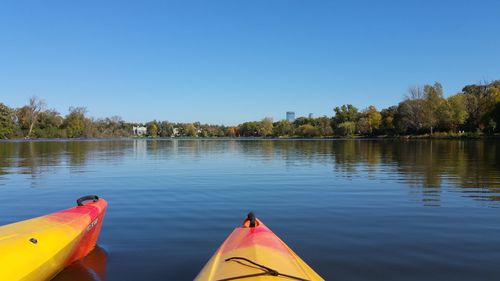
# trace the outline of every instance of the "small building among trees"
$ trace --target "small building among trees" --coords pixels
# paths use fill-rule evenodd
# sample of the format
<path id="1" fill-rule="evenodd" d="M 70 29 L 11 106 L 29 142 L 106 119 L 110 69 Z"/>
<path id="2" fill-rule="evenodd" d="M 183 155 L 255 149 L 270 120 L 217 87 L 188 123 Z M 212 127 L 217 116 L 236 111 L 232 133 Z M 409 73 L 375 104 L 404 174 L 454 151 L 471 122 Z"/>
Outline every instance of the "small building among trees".
<path id="1" fill-rule="evenodd" d="M 143 136 L 147 134 L 147 128 L 143 126 L 133 126 L 133 132 L 134 136 Z"/>

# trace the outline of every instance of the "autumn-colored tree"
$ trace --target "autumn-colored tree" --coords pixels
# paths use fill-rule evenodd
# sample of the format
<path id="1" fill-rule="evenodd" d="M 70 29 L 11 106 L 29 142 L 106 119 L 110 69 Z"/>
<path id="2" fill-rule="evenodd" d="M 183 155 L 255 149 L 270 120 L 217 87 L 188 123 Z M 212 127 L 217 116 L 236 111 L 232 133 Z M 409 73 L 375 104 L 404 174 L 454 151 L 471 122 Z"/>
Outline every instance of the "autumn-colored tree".
<path id="1" fill-rule="evenodd" d="M 16 115 L 17 122 L 19 126 L 20 129 L 24 131 L 28 131 L 30 126 L 29 116 L 29 112 L 30 110 L 28 106 L 24 106 L 22 107 L 17 109 L 15 113 Z"/>
<path id="2" fill-rule="evenodd" d="M 228 127 L 226 131 L 226 135 L 229 137 L 236 137 L 237 132 L 237 128 L 233 127 Z"/>
<path id="3" fill-rule="evenodd" d="M 357 124 L 358 131 L 363 134 L 373 134 L 374 130 L 377 130 L 380 126 L 382 118 L 382 115 L 377 110 L 375 106 L 370 106 L 364 110 L 361 114 Z"/>
<path id="4" fill-rule="evenodd" d="M 293 123 L 284 120 L 273 123 L 272 118 L 266 118 L 260 121 L 245 122 L 237 126 L 229 127 L 221 125 L 194 123 L 176 123 L 152 121 L 146 124 L 149 135 L 165 137 L 180 136 L 222 137 L 227 136 L 260 137 L 279 136 L 332 136 L 333 134 L 347 136 L 352 135 L 356 132 L 364 135 L 385 134 L 389 135 L 400 134 L 415 134 L 439 131 L 450 131 L 465 130 L 470 132 L 480 131 L 491 134 L 499 131 L 500 117 L 500 80 L 491 82 L 465 86 L 461 92 L 444 99 L 443 88 L 439 83 L 410 88 L 405 99 L 396 106 L 391 106 L 379 112 L 373 105 L 360 112 L 351 104 L 335 107 L 333 118 L 325 116 L 317 118 L 298 117 Z M 14 110 L 0 103 L 0 138 L 9 138 L 22 136 L 50 138 L 55 137 L 112 137 L 131 136 L 133 123 L 129 123 L 116 116 L 98 119 L 88 118 L 84 107 L 72 107 L 66 117 L 62 118 L 56 110 L 43 110 L 45 103 L 40 98 L 32 97 L 29 104 Z"/>

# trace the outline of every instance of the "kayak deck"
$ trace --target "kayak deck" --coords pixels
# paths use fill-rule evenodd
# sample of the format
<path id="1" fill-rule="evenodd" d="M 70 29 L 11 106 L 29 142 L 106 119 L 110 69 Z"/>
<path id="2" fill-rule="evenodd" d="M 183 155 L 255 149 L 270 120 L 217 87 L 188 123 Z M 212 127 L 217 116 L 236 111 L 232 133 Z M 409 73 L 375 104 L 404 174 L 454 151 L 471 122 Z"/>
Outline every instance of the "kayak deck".
<path id="1" fill-rule="evenodd" d="M 107 204 L 105 200 L 99 199 L 95 196 L 96 200 L 71 208 L 43 216 L 7 225 L 0 227 L 0 275 L 3 280 L 46 280 L 51 278 L 69 264 L 87 255 L 95 246 L 101 227 Z"/>
<path id="2" fill-rule="evenodd" d="M 196 281 L 237 280 L 243 279 L 248 280 L 309 280 L 313 281 L 320 280 L 324 280 L 311 268 L 265 225 L 258 219 L 254 219 L 254 227 L 250 216 L 242 224 L 233 231 L 207 263 L 195 279 Z"/>

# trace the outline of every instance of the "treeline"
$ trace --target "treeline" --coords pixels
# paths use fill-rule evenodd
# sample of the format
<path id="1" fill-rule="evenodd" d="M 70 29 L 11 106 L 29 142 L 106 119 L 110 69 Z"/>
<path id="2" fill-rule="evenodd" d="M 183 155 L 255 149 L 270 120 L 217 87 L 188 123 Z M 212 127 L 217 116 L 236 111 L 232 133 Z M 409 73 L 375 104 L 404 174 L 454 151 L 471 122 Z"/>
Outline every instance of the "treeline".
<path id="1" fill-rule="evenodd" d="M 86 115 L 87 111 L 85 107 L 73 107 L 69 108 L 69 113 L 63 117 L 60 113 L 53 109 L 45 109 L 45 102 L 35 97 L 31 97 L 28 105 L 15 109 L 10 108 L 2 103 L 0 103 L 0 139 L 25 138 L 94 138 L 125 137 L 129 136 L 132 129 L 132 125 L 123 121 L 121 117 L 115 116 L 109 118 L 97 119 L 91 118 Z"/>
<path id="2" fill-rule="evenodd" d="M 245 122 L 237 127 L 237 134 L 243 136 L 282 137 L 280 136 L 317 137 L 363 135 L 370 136 L 389 135 L 387 136 L 433 134 L 437 132 L 450 134 L 493 134 L 499 131 L 500 119 L 500 79 L 491 83 L 485 83 L 478 85 L 467 85 L 461 92 L 445 98 L 443 92 L 443 88 L 440 83 L 410 88 L 404 100 L 398 104 L 378 111 L 375 106 L 370 106 L 361 111 L 351 104 L 334 107 L 334 117 L 305 118 L 301 117 L 296 119 L 293 123 L 283 120 L 274 123 L 269 119 L 265 119 L 259 122 Z"/>
<path id="3" fill-rule="evenodd" d="M 67 115 L 63 116 L 54 109 L 47 109 L 44 101 L 35 97 L 30 98 L 28 104 L 20 108 L 11 108 L 0 102 L 0 139 L 25 138 L 95 138 L 128 137 L 138 134 L 133 130 L 133 126 L 145 126 L 147 130 L 145 136 L 154 137 L 323 137 L 360 135 L 365 136 L 386 136 L 436 134 L 484 134 L 493 134 L 499 132 L 500 118 L 500 80 L 491 82 L 465 86 L 462 91 L 445 98 L 442 85 L 438 83 L 410 88 L 404 100 L 398 104 L 379 111 L 375 106 L 370 106 L 361 111 L 349 104 L 335 107 L 333 117 L 306 118 L 301 116 L 292 122 L 282 120 L 275 122 L 269 117 L 259 121 L 245 122 L 237 126 L 229 126 L 194 123 L 174 123 L 166 121 L 152 121 L 145 124 L 125 122 L 121 117 L 115 116 L 108 118 L 97 119 L 89 117 L 84 107 L 71 107 Z"/>

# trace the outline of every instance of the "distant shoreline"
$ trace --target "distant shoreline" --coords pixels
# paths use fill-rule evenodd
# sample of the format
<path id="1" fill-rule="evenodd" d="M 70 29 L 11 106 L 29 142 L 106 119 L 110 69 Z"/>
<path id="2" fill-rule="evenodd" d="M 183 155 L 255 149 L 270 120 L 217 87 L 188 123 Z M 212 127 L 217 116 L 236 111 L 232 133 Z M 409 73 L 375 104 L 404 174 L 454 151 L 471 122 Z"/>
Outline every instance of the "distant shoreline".
<path id="1" fill-rule="evenodd" d="M 475 136 L 464 135 L 448 136 L 447 135 L 435 135 L 418 135 L 396 136 L 363 136 L 341 137 L 315 137 L 311 138 L 301 137 L 129 137 L 95 138 L 37 138 L 27 139 L 23 138 L 9 139 L 0 139 L 0 142 L 6 143 L 11 142 L 61 142 L 94 141 L 115 141 L 138 140 L 222 140 L 220 141 L 229 140 L 273 140 L 277 141 L 284 140 L 282 141 L 311 140 L 317 141 L 326 140 L 399 140 L 403 141 L 412 140 L 483 140 L 500 139 L 500 135 L 473 135 Z"/>
<path id="2" fill-rule="evenodd" d="M 272 117 L 266 117 L 258 121 L 248 121 L 237 125 L 229 126 L 218 124 L 203 124 L 199 122 L 187 123 L 176 123 L 165 120 L 154 120 L 144 123 L 128 122 L 117 116 L 96 119 L 88 116 L 86 107 L 70 107 L 67 115 L 63 116 L 54 109 L 48 109 L 44 100 L 37 97 L 30 97 L 28 104 L 18 108 L 12 108 L 0 102 L 0 139 L 33 138 L 40 139 L 87 139 L 143 137 L 164 138 L 200 138 L 205 139 L 236 138 L 319 139 L 356 138 L 399 138 L 408 139 L 415 138 L 426 139 L 469 139 L 488 138 L 500 134 L 500 79 L 491 82 L 465 86 L 461 92 L 445 97 L 442 85 L 438 82 L 410 88 L 406 97 L 396 105 L 378 110 L 375 106 L 371 105 L 361 111 L 350 103 L 333 107 L 334 116 L 315 117 L 312 115 L 296 117 L 294 111 L 286 111 L 286 119 L 274 121 Z"/>

